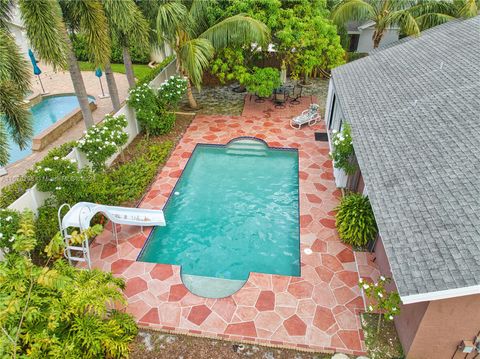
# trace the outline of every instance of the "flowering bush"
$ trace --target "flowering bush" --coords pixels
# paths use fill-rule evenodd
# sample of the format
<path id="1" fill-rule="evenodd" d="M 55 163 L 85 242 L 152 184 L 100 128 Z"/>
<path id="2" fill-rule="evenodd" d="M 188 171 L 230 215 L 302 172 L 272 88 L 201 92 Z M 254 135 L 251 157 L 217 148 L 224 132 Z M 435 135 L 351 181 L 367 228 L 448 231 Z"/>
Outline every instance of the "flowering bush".
<path id="1" fill-rule="evenodd" d="M 183 78 L 173 75 L 170 79 L 160 86 L 158 94 L 146 84 L 141 85 L 134 88 L 129 92 L 128 104 L 135 109 L 138 121 L 147 135 L 161 135 L 170 132 L 174 125 L 175 121 L 175 115 L 169 112 L 175 111 L 181 98 L 185 94 L 187 87 L 187 81 Z"/>
<path id="2" fill-rule="evenodd" d="M 168 80 L 161 85 L 158 90 L 158 94 L 160 101 L 164 104 L 165 108 L 172 110 L 176 110 L 180 101 L 187 90 L 187 81 L 185 78 L 178 76 L 171 76 Z"/>
<path id="3" fill-rule="evenodd" d="M 35 166 L 34 172 L 34 176 L 37 187 L 40 191 L 48 192 L 52 192 L 58 203 L 71 202 L 76 202 L 85 191 L 87 184 L 84 171 L 79 171 L 75 160 L 70 160 L 56 156 L 55 157 L 43 160 L 43 161 Z"/>
<path id="4" fill-rule="evenodd" d="M 95 171 L 103 170 L 105 167 L 105 161 L 113 155 L 118 149 L 118 148 L 126 143 L 128 139 L 128 135 L 124 130 L 128 123 L 124 115 L 116 117 L 107 114 L 101 125 L 91 127 L 82 139 L 78 141 L 77 146 L 86 156 L 92 164 Z"/>
<path id="5" fill-rule="evenodd" d="M 330 156 L 333 161 L 335 168 L 343 169 L 347 174 L 353 174 L 357 169 L 357 165 L 353 161 L 354 148 L 353 146 L 351 134 L 351 128 L 349 124 L 344 124 L 341 132 L 334 130 L 332 132 L 332 142 L 334 146 L 334 150 L 330 154 Z"/>
<path id="6" fill-rule="evenodd" d="M 385 286 L 391 282 L 391 278 L 387 278 L 383 276 L 380 276 L 379 281 L 374 283 L 367 283 L 362 279 L 359 280 L 359 286 L 364 292 L 367 298 L 371 299 L 371 304 L 366 308 L 370 312 L 378 312 L 380 313 L 377 331 L 379 331 L 381 323 L 382 315 L 387 321 L 392 321 L 396 315 L 400 314 L 400 295 L 395 291 L 388 292 L 385 287 Z"/>
<path id="7" fill-rule="evenodd" d="M 6 209 L 0 209 L 0 247 L 4 252 L 8 253 L 12 248 L 13 243 L 16 239 L 17 233 L 19 227 L 20 217 L 19 213 L 15 211 Z"/>

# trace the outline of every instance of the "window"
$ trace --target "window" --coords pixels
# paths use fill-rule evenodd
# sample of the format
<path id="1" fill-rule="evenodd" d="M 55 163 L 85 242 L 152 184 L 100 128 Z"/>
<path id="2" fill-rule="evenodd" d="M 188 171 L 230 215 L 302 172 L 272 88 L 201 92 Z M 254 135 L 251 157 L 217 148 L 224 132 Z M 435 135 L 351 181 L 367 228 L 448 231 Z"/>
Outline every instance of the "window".
<path id="1" fill-rule="evenodd" d="M 360 35 L 358 34 L 350 34 L 349 37 L 349 52 L 353 52 L 357 51 L 359 40 Z"/>
<path id="2" fill-rule="evenodd" d="M 333 129 L 332 128 L 333 121 L 335 108 L 336 96 L 337 95 L 333 94 L 332 103 L 330 110 L 329 116 L 328 129 L 329 130 Z"/>

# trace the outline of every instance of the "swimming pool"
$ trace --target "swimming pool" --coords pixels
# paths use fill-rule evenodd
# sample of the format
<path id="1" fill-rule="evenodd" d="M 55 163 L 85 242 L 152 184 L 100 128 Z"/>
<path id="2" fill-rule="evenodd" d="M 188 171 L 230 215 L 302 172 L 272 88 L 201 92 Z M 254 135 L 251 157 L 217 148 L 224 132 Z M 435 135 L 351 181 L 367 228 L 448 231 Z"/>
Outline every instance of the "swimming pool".
<path id="1" fill-rule="evenodd" d="M 51 95 L 43 98 L 39 103 L 34 105 L 30 109 L 32 116 L 34 136 L 39 134 L 50 126 L 63 118 L 75 109 L 79 107 L 79 103 L 75 95 Z M 8 144 L 10 149 L 10 155 L 9 164 L 24 158 L 32 153 L 31 146 L 31 142 L 25 149 L 21 150 L 13 141 L 9 136 Z M 94 98 L 89 96 L 89 102 L 94 102 Z"/>
<path id="2" fill-rule="evenodd" d="M 250 272 L 296 276 L 300 275 L 299 243 L 298 152 L 294 149 L 269 148 L 263 141 L 249 138 L 243 138 L 232 141 L 225 146 L 198 144 L 164 208 L 167 225 L 153 230 L 137 260 L 149 262 L 181 265 L 182 277 L 185 285 L 196 294 L 209 297 L 223 297 L 239 289 L 248 278 Z"/>

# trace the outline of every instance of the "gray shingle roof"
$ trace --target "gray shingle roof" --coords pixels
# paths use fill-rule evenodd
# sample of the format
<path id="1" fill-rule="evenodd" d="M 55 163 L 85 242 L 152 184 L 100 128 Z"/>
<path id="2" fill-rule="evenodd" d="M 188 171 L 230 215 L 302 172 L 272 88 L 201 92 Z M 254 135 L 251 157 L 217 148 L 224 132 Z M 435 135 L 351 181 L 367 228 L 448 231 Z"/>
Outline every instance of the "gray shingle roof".
<path id="1" fill-rule="evenodd" d="M 401 297 L 480 285 L 480 16 L 472 19 L 444 24 L 424 33 L 420 37 L 401 42 L 369 56 L 332 70 L 332 78 L 346 121 L 351 124 L 355 150 L 365 181 L 398 291 Z"/>

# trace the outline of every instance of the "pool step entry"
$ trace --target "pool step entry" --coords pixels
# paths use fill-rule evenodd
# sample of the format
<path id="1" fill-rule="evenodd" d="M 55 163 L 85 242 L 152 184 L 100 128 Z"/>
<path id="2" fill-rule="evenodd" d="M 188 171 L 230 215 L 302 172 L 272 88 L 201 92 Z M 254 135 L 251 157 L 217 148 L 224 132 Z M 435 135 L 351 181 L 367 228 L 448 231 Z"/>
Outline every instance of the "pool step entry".
<path id="1" fill-rule="evenodd" d="M 266 144 L 260 141 L 252 139 L 241 139 L 230 142 L 227 146 L 226 154 L 237 155 L 262 156 L 267 156 L 267 148 Z"/>

